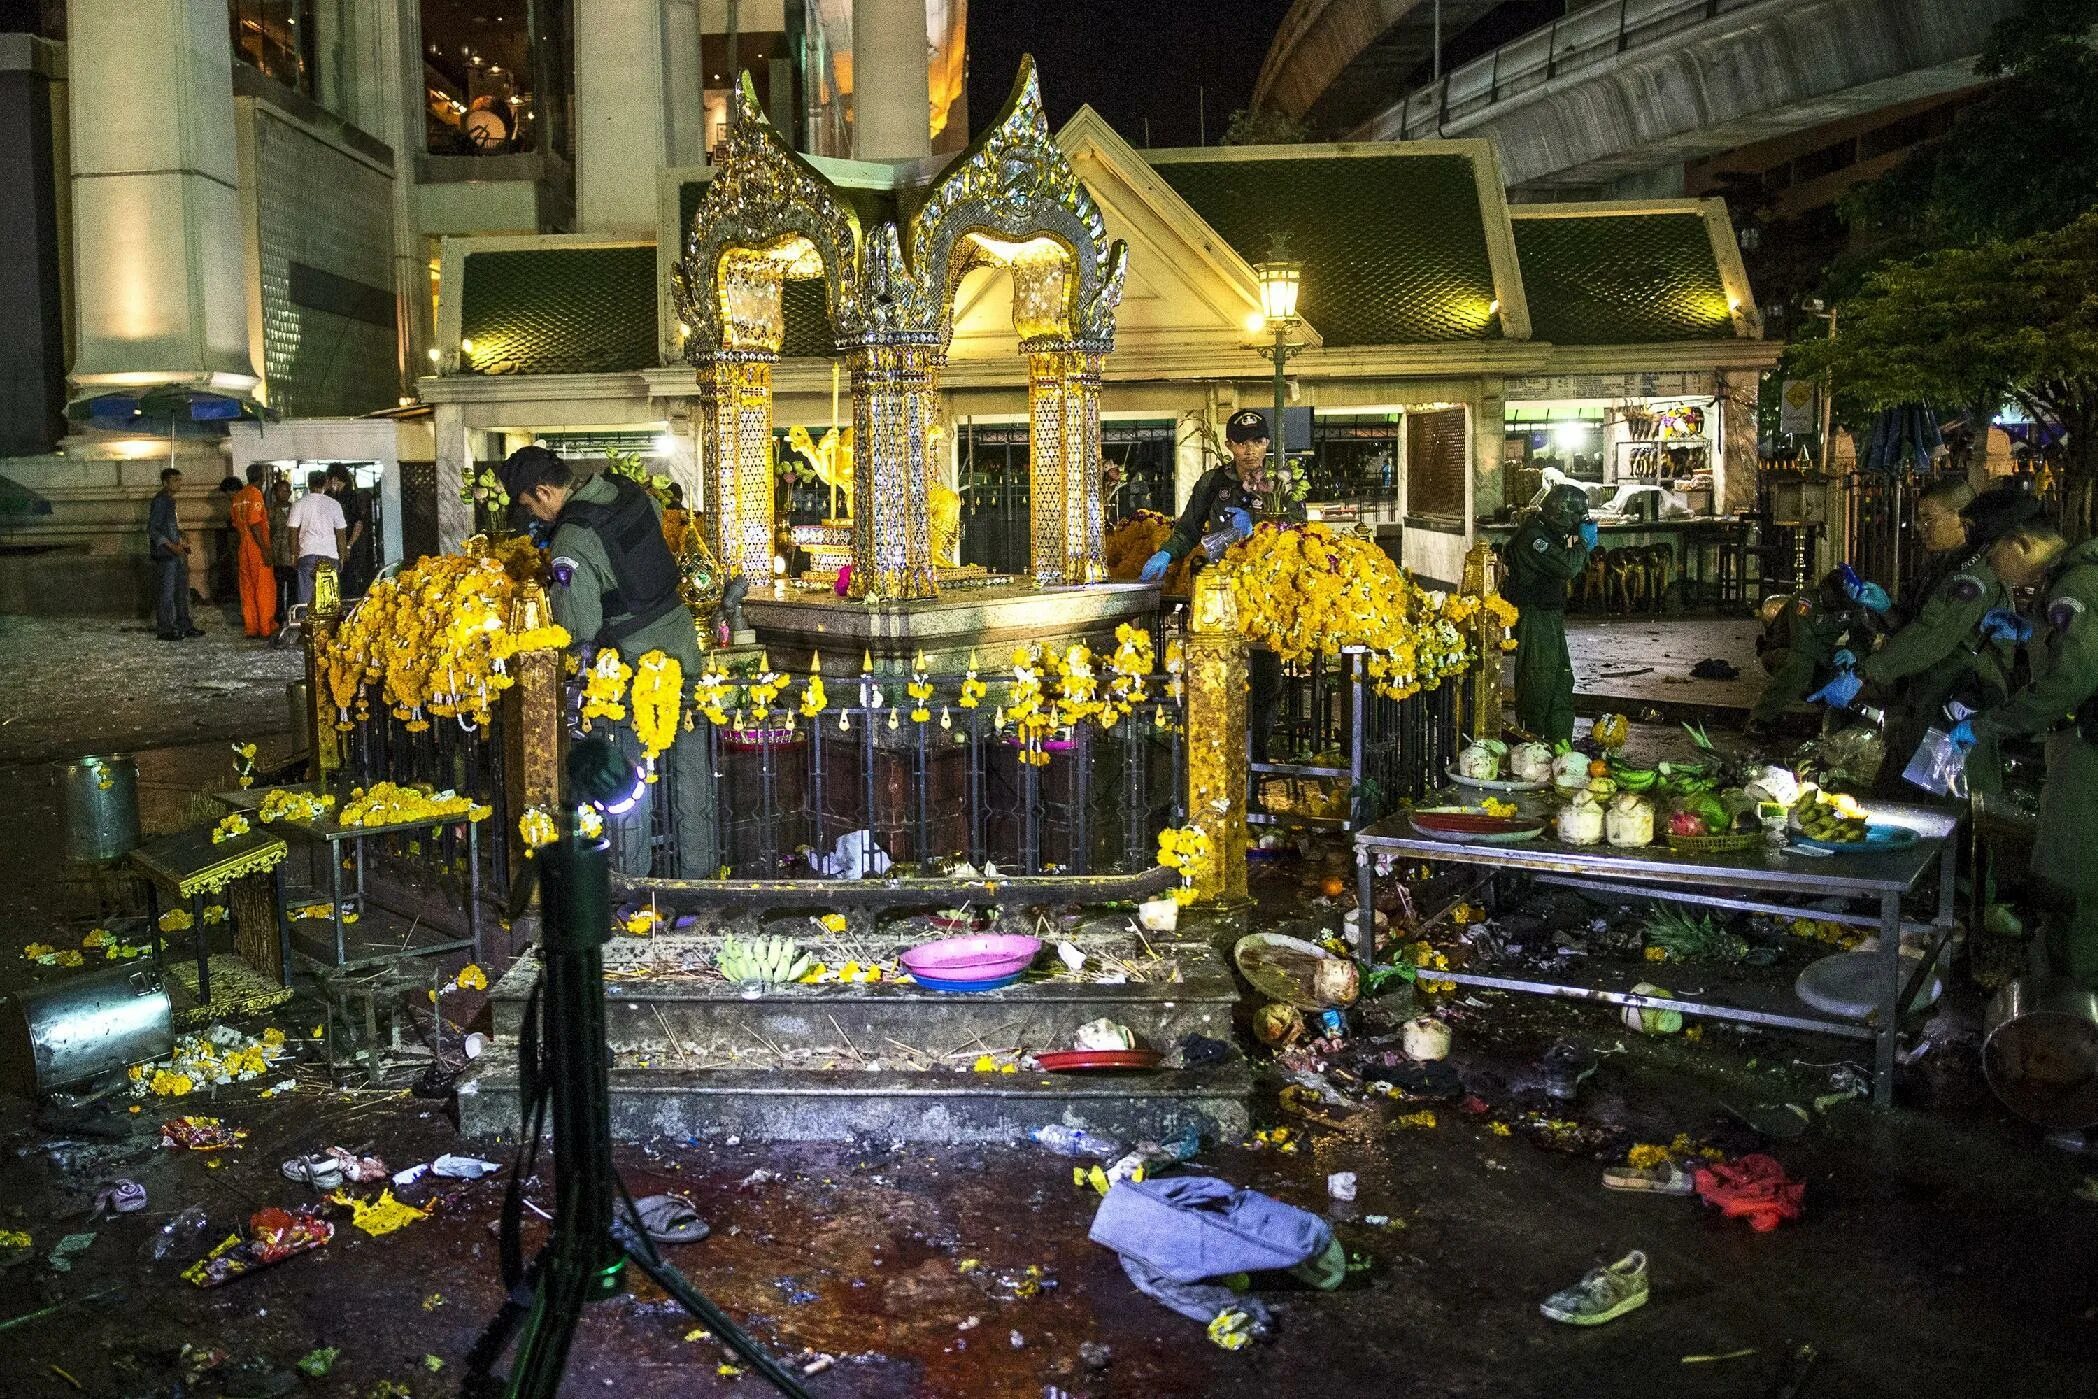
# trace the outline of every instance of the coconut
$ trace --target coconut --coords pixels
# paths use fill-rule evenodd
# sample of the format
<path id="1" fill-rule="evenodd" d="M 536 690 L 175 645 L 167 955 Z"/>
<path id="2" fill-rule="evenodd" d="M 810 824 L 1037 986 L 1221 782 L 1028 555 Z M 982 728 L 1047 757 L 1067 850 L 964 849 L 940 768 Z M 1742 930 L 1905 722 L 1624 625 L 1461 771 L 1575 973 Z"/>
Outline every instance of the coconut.
<path id="1" fill-rule="evenodd" d="M 1129 1028 L 1105 1017 L 1079 1026 L 1074 1035 L 1074 1047 L 1081 1050 L 1101 1051 L 1128 1050 L 1136 1047 L 1135 1036 Z"/>
<path id="2" fill-rule="evenodd" d="M 1457 759 L 1457 771 L 1461 776 L 1476 781 L 1497 781 L 1500 774 L 1501 755 L 1485 743 L 1475 742 L 1459 752 Z"/>
<path id="3" fill-rule="evenodd" d="M 1353 1003 L 1359 994 L 1359 976 L 1356 965 L 1351 959 L 1328 957 L 1316 963 L 1312 969 L 1312 991 L 1324 1006 L 1345 1006 Z"/>
<path id="4" fill-rule="evenodd" d="M 1285 1003 L 1275 1002 L 1261 1007 L 1254 1015 L 1253 1026 L 1256 1036 L 1263 1044 L 1277 1048 L 1287 1047 L 1301 1037 L 1305 1028 L 1301 1012 L 1296 1008 Z"/>
<path id="5" fill-rule="evenodd" d="M 1446 1058 L 1450 1050 L 1452 1037 L 1450 1028 L 1444 1021 L 1431 1017 L 1419 1017 L 1405 1023 L 1402 1028 L 1402 1048 L 1410 1058 L 1422 1061 L 1434 1061 Z"/>
<path id="6" fill-rule="evenodd" d="M 1652 842 L 1655 832 L 1655 812 L 1651 803 L 1636 794 L 1622 792 L 1610 804 L 1606 818 L 1606 832 L 1609 845 L 1629 848 L 1646 846 Z"/>
<path id="7" fill-rule="evenodd" d="M 1520 782 L 1543 782 L 1551 779 L 1553 763 L 1551 750 L 1546 745 L 1536 742 L 1526 742 L 1516 746 L 1509 755 L 1511 777 Z"/>
<path id="8" fill-rule="evenodd" d="M 1586 754 L 1578 751 L 1570 751 L 1559 755 L 1553 760 L 1551 769 L 1553 781 L 1560 787 L 1585 787 L 1590 780 L 1590 760 Z"/>
<path id="9" fill-rule="evenodd" d="M 1602 843 L 1605 831 L 1605 812 L 1599 800 L 1585 789 L 1575 793 L 1570 801 L 1557 812 L 1556 825 L 1558 837 L 1564 843 L 1584 846 Z"/>

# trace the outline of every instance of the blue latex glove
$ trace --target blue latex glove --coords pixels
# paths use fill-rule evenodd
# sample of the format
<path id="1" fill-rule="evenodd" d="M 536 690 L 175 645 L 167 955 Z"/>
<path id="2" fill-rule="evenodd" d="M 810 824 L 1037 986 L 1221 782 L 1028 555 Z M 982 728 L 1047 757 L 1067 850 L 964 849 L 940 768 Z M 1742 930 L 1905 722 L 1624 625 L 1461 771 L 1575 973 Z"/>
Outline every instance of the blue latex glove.
<path id="1" fill-rule="evenodd" d="M 1835 709 L 1848 709 L 1863 688 L 1864 681 L 1853 672 L 1846 669 L 1834 677 L 1828 684 L 1807 697 L 1809 703 L 1824 703 Z"/>
<path id="2" fill-rule="evenodd" d="M 1167 551 L 1161 550 L 1153 555 L 1147 560 L 1140 573 L 1140 580 L 1146 582 L 1159 582 L 1163 580 L 1174 562 L 1172 557 Z"/>
<path id="3" fill-rule="evenodd" d="M 1947 733 L 1948 740 L 1958 748 L 1965 749 L 1975 746 L 1977 739 L 1971 719 L 1961 719 Z"/>
<path id="4" fill-rule="evenodd" d="M 1979 624 L 1982 634 L 1994 640 L 2020 643 L 2030 640 L 2034 630 L 2031 622 L 2010 609 L 1994 608 L 1985 613 Z"/>
<path id="5" fill-rule="evenodd" d="M 1235 536 L 1242 538 L 1252 533 L 1253 523 L 1250 513 L 1243 509 L 1234 508 L 1225 512 L 1225 523 Z"/>
<path id="6" fill-rule="evenodd" d="M 1853 651 L 1847 648 L 1840 648 L 1833 654 L 1832 661 L 1835 666 L 1841 669 L 1847 670 L 1856 666 L 1857 659 Z"/>
<path id="7" fill-rule="evenodd" d="M 1846 583 L 1845 590 L 1852 600 L 1874 613 L 1885 613 L 1891 605 L 1891 600 L 1883 587 L 1874 582 L 1862 581 L 1854 585 Z"/>
<path id="8" fill-rule="evenodd" d="M 1585 520 L 1579 525 L 1578 532 L 1579 536 L 1584 546 L 1591 550 L 1595 549 L 1599 542 L 1599 528 L 1596 522 L 1592 520 Z"/>

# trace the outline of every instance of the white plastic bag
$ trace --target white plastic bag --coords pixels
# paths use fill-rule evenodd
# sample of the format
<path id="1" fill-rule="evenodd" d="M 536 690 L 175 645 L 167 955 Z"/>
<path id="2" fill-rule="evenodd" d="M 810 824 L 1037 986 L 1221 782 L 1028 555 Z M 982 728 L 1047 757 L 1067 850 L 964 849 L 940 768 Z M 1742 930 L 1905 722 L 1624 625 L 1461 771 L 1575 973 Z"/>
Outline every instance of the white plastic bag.
<path id="1" fill-rule="evenodd" d="M 1963 798 L 1969 795 L 1965 770 L 1967 749 L 1950 741 L 1947 732 L 1934 726 L 1928 729 L 1902 774 L 1904 780 L 1930 794 L 1943 797 Z"/>

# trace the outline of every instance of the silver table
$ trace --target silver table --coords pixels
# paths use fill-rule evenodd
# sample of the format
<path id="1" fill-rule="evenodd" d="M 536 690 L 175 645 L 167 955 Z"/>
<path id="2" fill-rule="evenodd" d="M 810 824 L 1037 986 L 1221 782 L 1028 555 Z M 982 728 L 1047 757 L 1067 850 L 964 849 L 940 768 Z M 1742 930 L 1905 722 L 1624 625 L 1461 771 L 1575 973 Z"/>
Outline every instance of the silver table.
<path id="1" fill-rule="evenodd" d="M 1661 845 L 1632 849 L 1566 845 L 1548 838 L 1513 844 L 1444 841 L 1418 834 L 1403 811 L 1364 829 L 1355 838 L 1361 908 L 1372 909 L 1378 856 L 1534 872 L 1548 882 L 1589 892 L 1818 920 L 1878 930 L 1886 978 L 1878 1011 L 1864 1024 L 1823 1015 L 1788 1013 L 1458 971 L 1435 973 L 1438 981 L 1649 1008 L 1875 1041 L 1874 1102 L 1889 1106 L 1901 1010 L 1936 965 L 1936 953 L 1954 924 L 1957 808 L 1875 802 L 1869 806 L 1875 823 L 1910 827 L 1921 839 L 1900 851 L 1832 855 L 1790 845 L 1719 854 L 1682 853 Z M 1927 924 L 1903 920 L 1901 904 L 1937 866 L 1938 910 Z M 1933 954 L 1906 980 L 1899 952 L 1904 929 L 1935 934 Z M 1422 800 L 1421 806 L 1474 803 L 1482 794 L 1466 789 L 1447 789 Z M 1374 918 L 1357 919 L 1358 955 L 1367 961 L 1373 951 Z M 1514 794 L 1525 814 L 1539 814 L 1544 794 Z M 1830 912 L 1810 904 L 1833 899 L 1865 909 Z"/>

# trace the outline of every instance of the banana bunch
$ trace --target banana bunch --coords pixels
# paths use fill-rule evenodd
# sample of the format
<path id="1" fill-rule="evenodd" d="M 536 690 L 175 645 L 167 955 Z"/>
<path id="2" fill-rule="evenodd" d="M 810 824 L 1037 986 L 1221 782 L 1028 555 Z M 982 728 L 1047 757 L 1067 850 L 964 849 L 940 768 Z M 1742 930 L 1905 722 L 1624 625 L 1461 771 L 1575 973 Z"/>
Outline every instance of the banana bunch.
<path id="1" fill-rule="evenodd" d="M 769 984 L 782 984 L 797 981 L 812 965 L 811 960 L 792 938 L 773 936 L 744 941 L 733 937 L 725 937 L 716 958 L 717 969 L 732 983 L 757 982 Z"/>
<path id="2" fill-rule="evenodd" d="M 1612 775 L 1620 791 L 1639 793 L 1651 790 L 1659 782 L 1660 774 L 1656 769 L 1630 769 L 1613 767 Z"/>
<path id="3" fill-rule="evenodd" d="M 1800 830 L 1811 838 L 1828 843 L 1857 843 L 1867 840 L 1867 817 L 1853 797 L 1846 794 L 1817 793 L 1815 800 L 1797 811 L 1797 818 Z"/>

